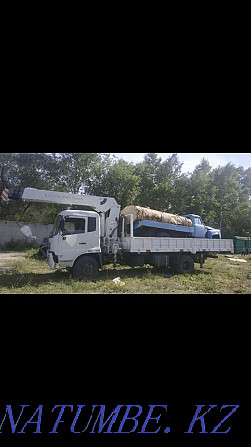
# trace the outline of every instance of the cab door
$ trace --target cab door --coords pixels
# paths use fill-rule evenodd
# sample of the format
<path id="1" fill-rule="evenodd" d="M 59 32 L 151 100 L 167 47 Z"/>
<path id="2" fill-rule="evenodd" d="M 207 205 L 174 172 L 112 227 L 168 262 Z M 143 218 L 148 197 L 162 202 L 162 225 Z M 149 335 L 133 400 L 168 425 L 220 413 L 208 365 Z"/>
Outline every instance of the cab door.
<path id="1" fill-rule="evenodd" d="M 97 217 L 81 216 L 82 217 L 72 216 L 66 216 L 62 223 L 58 241 L 58 259 L 60 264 L 67 263 L 67 266 L 81 254 L 99 251 L 99 235 Z"/>
<path id="2" fill-rule="evenodd" d="M 197 238 L 205 238 L 206 233 L 207 231 L 201 218 L 202 217 L 197 216 L 195 217 L 194 218 L 194 237 Z"/>

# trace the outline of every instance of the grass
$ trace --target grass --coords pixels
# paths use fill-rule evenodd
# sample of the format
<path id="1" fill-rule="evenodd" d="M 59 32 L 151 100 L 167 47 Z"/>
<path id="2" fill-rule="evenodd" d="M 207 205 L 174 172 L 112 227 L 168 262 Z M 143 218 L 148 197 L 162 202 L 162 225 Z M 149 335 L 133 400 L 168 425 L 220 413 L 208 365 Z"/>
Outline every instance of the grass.
<path id="1" fill-rule="evenodd" d="M 53 271 L 48 267 L 45 260 L 40 258 L 37 249 L 30 249 L 25 252 L 25 261 L 16 261 L 12 264 L 15 269 L 11 272 L 0 273 L 0 293 L 29 294 L 89 294 L 93 293 L 102 294 L 173 294 L 250 294 L 251 276 L 251 255 L 244 258 L 240 255 L 234 256 L 247 260 L 247 263 L 232 262 L 223 255 L 219 255 L 218 259 L 207 259 L 202 269 L 195 263 L 195 273 L 186 275 L 175 275 L 168 271 L 161 273 L 149 266 L 132 268 L 119 266 L 115 269 L 112 265 L 106 266 L 97 279 L 81 281 L 75 279 L 65 270 L 58 268 Z M 119 276 L 125 285 L 116 287 L 112 280 Z"/>

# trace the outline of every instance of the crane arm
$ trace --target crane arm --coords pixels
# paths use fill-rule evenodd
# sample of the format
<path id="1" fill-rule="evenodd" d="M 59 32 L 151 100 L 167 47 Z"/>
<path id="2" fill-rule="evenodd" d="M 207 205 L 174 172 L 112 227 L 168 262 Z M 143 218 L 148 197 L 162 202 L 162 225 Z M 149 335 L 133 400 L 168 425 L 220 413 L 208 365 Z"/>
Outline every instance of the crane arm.
<path id="1" fill-rule="evenodd" d="M 119 217 L 120 207 L 114 198 L 75 194 L 62 192 L 42 190 L 31 188 L 12 188 L 6 189 L 2 192 L 2 201 L 6 203 L 11 199 L 16 200 L 20 199 L 34 202 L 55 203 L 69 205 L 75 205 L 90 206 L 96 211 L 103 214 L 103 218 L 101 220 L 106 228 L 103 228 L 102 235 L 111 237 L 111 236 L 116 234 L 116 229 L 118 225 Z"/>

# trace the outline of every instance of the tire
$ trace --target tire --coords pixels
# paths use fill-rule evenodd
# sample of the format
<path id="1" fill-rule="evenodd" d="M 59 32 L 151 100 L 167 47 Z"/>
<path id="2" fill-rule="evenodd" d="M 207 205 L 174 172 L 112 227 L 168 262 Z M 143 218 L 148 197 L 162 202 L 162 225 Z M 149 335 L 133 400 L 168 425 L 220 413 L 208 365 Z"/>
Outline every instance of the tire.
<path id="1" fill-rule="evenodd" d="M 85 256 L 76 260 L 76 261 L 73 267 L 72 272 L 73 277 L 79 280 L 95 278 L 98 274 L 99 268 L 98 261 L 97 263 L 96 259 L 90 256 Z"/>
<path id="2" fill-rule="evenodd" d="M 177 271 L 178 271 L 179 274 L 190 274 L 194 272 L 194 261 L 191 256 L 187 255 L 182 255 L 179 260 L 178 267 Z"/>

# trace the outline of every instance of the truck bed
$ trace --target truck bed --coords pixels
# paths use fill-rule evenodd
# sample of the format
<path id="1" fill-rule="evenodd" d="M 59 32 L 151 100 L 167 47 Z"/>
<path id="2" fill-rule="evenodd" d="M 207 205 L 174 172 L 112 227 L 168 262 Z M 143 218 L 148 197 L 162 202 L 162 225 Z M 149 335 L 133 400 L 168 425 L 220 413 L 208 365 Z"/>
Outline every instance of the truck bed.
<path id="1" fill-rule="evenodd" d="M 190 252 L 194 254 L 200 252 L 234 253 L 233 239 L 215 239 L 193 238 L 170 238 L 164 237 L 160 238 L 156 237 L 124 237 L 122 240 L 123 248 L 127 251 L 137 253 L 143 253 L 150 252 L 157 253 L 186 252 Z"/>

